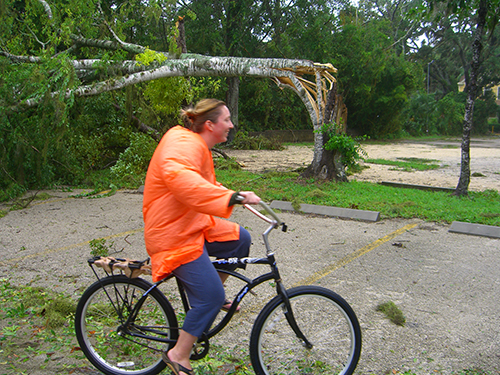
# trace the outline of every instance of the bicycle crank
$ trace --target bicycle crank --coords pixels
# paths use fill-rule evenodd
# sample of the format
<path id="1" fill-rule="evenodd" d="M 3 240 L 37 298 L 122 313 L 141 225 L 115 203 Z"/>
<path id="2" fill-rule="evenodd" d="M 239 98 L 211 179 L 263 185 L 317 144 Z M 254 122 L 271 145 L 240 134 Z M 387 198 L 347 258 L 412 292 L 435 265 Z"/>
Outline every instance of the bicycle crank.
<path id="1" fill-rule="evenodd" d="M 192 360 L 198 360 L 205 357 L 208 354 L 209 350 L 209 342 L 208 338 L 205 333 L 198 339 L 197 343 L 194 344 L 192 352 L 190 358 Z"/>

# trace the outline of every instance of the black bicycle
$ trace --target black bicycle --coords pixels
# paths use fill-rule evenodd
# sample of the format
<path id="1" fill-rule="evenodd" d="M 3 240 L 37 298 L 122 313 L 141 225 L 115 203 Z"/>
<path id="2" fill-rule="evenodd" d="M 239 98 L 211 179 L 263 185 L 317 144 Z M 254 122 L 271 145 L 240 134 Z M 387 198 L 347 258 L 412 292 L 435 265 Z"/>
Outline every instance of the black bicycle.
<path id="1" fill-rule="evenodd" d="M 241 300 L 258 285 L 266 282 L 275 286 L 277 295 L 268 302 L 260 312 L 252 327 L 250 342 L 251 363 L 256 374 L 352 374 L 359 360 L 361 349 L 361 330 L 354 311 L 342 297 L 330 290 L 319 286 L 302 286 L 286 289 L 283 284 L 268 239 L 269 232 L 281 226 L 284 232 L 287 227 L 265 203 L 260 204 L 272 218 L 266 216 L 250 206 L 244 206 L 271 225 L 262 233 L 267 254 L 262 258 L 236 258 L 215 260 L 214 264 L 262 264 L 270 266 L 270 271 L 254 279 L 250 279 L 235 271 L 219 270 L 239 279 L 245 284 L 235 296 L 231 307 L 219 321 L 199 339 L 191 355 L 192 360 L 203 358 L 209 351 L 209 339 L 218 334 L 228 323 L 234 315 Z M 105 262 L 104 268 L 106 276 L 101 278 L 94 267 L 102 260 L 98 257 L 88 260 L 98 280 L 85 291 L 78 304 L 75 319 L 76 336 L 83 352 L 93 365 L 105 374 L 114 375 L 136 374 L 140 375 L 159 374 L 166 366 L 160 355 L 174 346 L 178 337 L 179 323 L 183 316 L 182 312 L 177 315 L 168 299 L 158 287 L 174 276 L 169 277 L 153 284 L 137 276 L 147 263 L 117 259 Z M 177 279 L 177 284 L 184 311 L 189 310 L 189 303 L 182 284 Z"/>

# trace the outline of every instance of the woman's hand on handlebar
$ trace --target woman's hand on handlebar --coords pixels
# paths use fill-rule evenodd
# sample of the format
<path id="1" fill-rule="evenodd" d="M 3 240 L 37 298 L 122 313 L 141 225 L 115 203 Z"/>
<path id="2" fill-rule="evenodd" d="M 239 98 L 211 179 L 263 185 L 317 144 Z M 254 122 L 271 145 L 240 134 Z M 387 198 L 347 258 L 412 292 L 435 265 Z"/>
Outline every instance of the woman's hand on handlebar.
<path id="1" fill-rule="evenodd" d="M 243 197 L 243 201 L 242 199 L 239 203 L 244 204 L 250 204 L 254 205 L 259 203 L 261 200 L 254 192 L 250 191 L 241 191 L 240 193 L 239 191 L 239 196 Z"/>

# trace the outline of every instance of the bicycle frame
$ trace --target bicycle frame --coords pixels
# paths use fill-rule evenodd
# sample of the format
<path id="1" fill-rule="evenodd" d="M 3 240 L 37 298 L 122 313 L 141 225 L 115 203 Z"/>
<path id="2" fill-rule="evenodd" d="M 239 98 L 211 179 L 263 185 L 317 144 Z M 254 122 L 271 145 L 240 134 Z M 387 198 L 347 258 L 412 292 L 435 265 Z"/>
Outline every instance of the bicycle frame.
<path id="1" fill-rule="evenodd" d="M 280 276 L 273 253 L 269 253 L 266 258 L 241 258 L 237 264 L 267 264 L 271 266 L 271 271 L 252 280 L 249 279 L 235 271 L 219 270 L 218 271 L 234 276 L 247 283 L 240 291 L 232 303 L 231 307 L 222 320 L 208 332 L 207 337 L 210 338 L 219 333 L 229 322 L 236 311 L 237 307 L 246 294 L 259 285 L 269 280 L 275 280 L 277 295 L 281 296 L 286 308 L 285 317 L 298 338 L 302 340 L 307 348 L 312 348 L 312 344 L 307 339 L 298 326 L 293 315 L 293 311 L 290 304 L 287 293 Z M 234 264 L 234 262 L 228 262 L 225 260 L 215 260 L 212 264 Z"/>
<path id="2" fill-rule="evenodd" d="M 244 297 L 248 293 L 257 286 L 269 280 L 274 280 L 276 284 L 276 289 L 277 295 L 281 297 L 286 308 L 285 315 L 288 322 L 299 339 L 301 339 L 306 347 L 311 348 L 312 344 L 306 338 L 296 323 L 286 290 L 281 279 L 274 255 L 269 245 L 268 236 L 271 231 L 281 225 L 283 230 L 286 231 L 286 226 L 267 205 L 262 202 L 260 203 L 275 220 L 269 218 L 248 205 L 243 206 L 270 224 L 269 228 L 262 234 L 266 250 L 266 257 L 258 258 L 240 258 L 218 259 L 213 261 L 214 266 L 219 265 L 229 265 L 266 264 L 270 266 L 271 271 L 252 279 L 250 279 L 243 275 L 235 271 L 217 269 L 218 272 L 228 274 L 241 280 L 246 283 L 236 295 L 231 307 L 222 320 L 206 334 L 206 338 L 210 338 L 216 335 L 224 328 L 225 328 L 234 315 L 239 304 Z M 138 337 L 158 342 L 171 343 L 175 341 L 170 339 L 154 337 L 130 331 L 127 327 L 130 327 L 138 314 L 143 303 L 151 291 L 175 276 L 171 275 L 170 276 L 155 283 L 152 286 L 139 300 L 135 305 L 131 313 L 125 322 L 118 328 L 121 332 L 134 337 Z M 176 278 L 179 291 L 185 312 L 189 311 L 189 304 L 185 290 L 180 281 Z M 159 332 L 153 328 L 142 327 L 143 331 Z"/>

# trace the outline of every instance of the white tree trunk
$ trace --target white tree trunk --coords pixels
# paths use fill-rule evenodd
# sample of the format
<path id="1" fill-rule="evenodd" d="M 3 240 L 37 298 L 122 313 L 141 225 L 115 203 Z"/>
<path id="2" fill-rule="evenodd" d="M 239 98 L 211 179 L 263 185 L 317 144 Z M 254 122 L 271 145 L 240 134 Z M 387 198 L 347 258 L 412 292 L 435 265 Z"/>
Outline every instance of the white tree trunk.
<path id="1" fill-rule="evenodd" d="M 66 92 L 64 97 L 77 96 L 91 96 L 110 91 L 121 89 L 128 86 L 161 78 L 185 76 L 207 76 L 232 77 L 245 76 L 279 78 L 287 78 L 295 83 L 295 86 L 299 88 L 297 92 L 301 98 L 308 94 L 297 78 L 295 74 L 307 73 L 314 74 L 314 70 L 318 69 L 313 62 L 306 60 L 236 58 L 234 57 L 212 57 L 186 54 L 177 59 L 168 59 L 159 66 L 154 68 L 139 65 L 136 61 L 124 61 L 118 65 L 122 71 L 133 72 L 124 76 L 110 79 L 90 85 L 82 86 Z M 72 65 L 77 69 L 89 70 L 94 68 L 98 60 L 75 60 Z M 41 99 L 29 99 L 24 104 L 29 107 L 38 105 Z M 308 112 L 312 114 L 310 102 L 304 102 L 308 108 Z M 54 92 L 53 96 L 59 95 L 58 91 Z"/>

